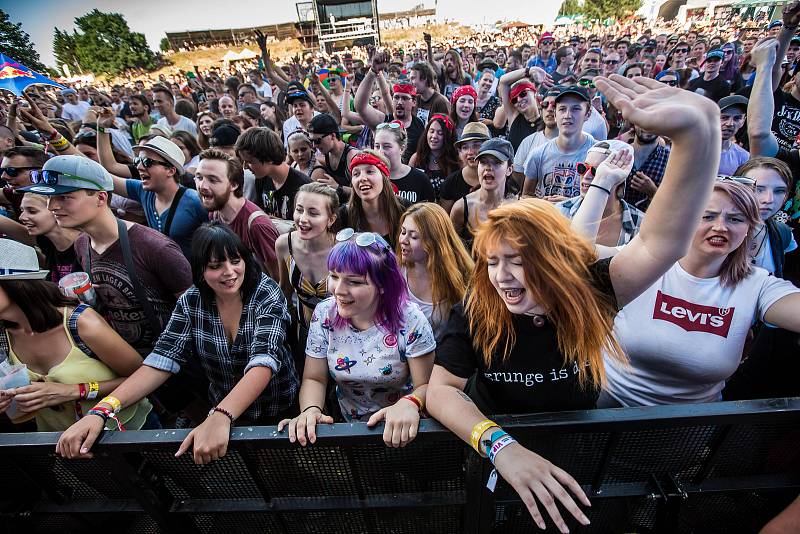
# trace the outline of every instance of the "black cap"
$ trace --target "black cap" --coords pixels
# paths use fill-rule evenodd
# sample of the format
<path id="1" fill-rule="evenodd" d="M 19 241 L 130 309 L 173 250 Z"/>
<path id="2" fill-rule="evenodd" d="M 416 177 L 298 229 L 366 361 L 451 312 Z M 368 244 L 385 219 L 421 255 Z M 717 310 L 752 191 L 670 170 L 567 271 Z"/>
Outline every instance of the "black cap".
<path id="1" fill-rule="evenodd" d="M 748 98 L 741 95 L 730 95 L 719 100 L 718 105 L 721 111 L 734 106 L 740 106 L 746 110 L 749 102 Z"/>
<path id="2" fill-rule="evenodd" d="M 645 44 L 644 47 L 645 49 L 650 48 L 651 48 L 655 49 L 657 46 L 657 41 L 653 39 L 649 39 Z"/>
<path id="3" fill-rule="evenodd" d="M 325 113 L 321 113 L 321 114 L 314 116 L 311 121 L 308 129 L 309 133 L 313 133 L 321 135 L 325 135 L 333 133 L 339 133 L 339 125 L 333 117 Z"/>
<path id="4" fill-rule="evenodd" d="M 209 145 L 212 147 L 223 147 L 234 146 L 241 133 L 241 131 L 237 125 L 225 123 L 218 126 L 212 131 L 212 134 L 209 140 Z"/>
<path id="5" fill-rule="evenodd" d="M 495 72 L 499 69 L 499 65 L 495 61 L 490 58 L 486 58 L 481 61 L 477 66 L 479 73 L 486 69 L 490 69 Z"/>
<path id="6" fill-rule="evenodd" d="M 291 105 L 294 101 L 300 99 L 305 100 L 313 107 L 315 104 L 314 100 L 302 84 L 297 81 L 293 81 L 288 84 L 285 99 L 286 103 Z"/>
<path id="7" fill-rule="evenodd" d="M 570 95 L 574 95 L 587 102 L 591 101 L 587 89 L 576 85 L 572 86 L 567 86 L 563 87 L 559 94 L 556 98 L 556 102 L 557 101 L 566 96 Z"/>
<path id="8" fill-rule="evenodd" d="M 497 138 L 492 138 L 482 143 L 482 144 L 475 158 L 476 160 L 485 155 L 491 155 L 502 161 L 510 161 L 514 159 L 514 151 L 513 146 L 508 140 Z"/>

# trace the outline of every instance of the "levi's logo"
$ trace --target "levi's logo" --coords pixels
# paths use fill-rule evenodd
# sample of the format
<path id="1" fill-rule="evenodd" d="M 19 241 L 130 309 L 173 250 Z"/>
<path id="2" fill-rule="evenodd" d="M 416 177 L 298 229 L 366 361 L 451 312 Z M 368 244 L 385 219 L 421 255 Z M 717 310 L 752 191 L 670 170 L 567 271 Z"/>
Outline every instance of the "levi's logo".
<path id="1" fill-rule="evenodd" d="M 735 308 L 719 308 L 692 303 L 663 293 L 658 291 L 654 309 L 653 318 L 670 322 L 688 331 L 698 331 L 712 334 L 727 338 Z"/>

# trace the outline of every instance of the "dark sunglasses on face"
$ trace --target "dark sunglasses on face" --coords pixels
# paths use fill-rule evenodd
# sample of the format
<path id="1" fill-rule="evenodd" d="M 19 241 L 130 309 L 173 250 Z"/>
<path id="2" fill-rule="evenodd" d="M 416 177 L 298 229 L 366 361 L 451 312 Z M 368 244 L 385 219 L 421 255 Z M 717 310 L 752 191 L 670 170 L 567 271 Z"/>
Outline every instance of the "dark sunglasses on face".
<path id="1" fill-rule="evenodd" d="M 576 169 L 579 175 L 584 175 L 590 171 L 593 176 L 597 167 L 584 162 L 578 162 L 576 165 Z"/>
<path id="2" fill-rule="evenodd" d="M 172 167 L 172 165 L 167 162 L 161 161 L 146 157 L 136 157 L 133 162 L 135 166 L 141 165 L 145 168 L 149 168 L 155 165 L 159 165 L 165 167 Z"/>
<path id="3" fill-rule="evenodd" d="M 524 98 L 528 96 L 529 96 L 529 91 L 525 90 L 527 91 L 523 91 L 516 96 L 515 98 L 511 99 L 511 104 L 516 104 L 519 100 L 520 98 Z"/>
<path id="4" fill-rule="evenodd" d="M 678 81 L 676 80 L 660 80 L 667 85 L 675 87 L 676 86 L 678 86 Z"/>
<path id="5" fill-rule="evenodd" d="M 606 60 L 605 59 L 604 64 L 609 65 L 614 65 L 619 63 L 619 61 L 617 60 Z"/>
<path id="6" fill-rule="evenodd" d="M 17 177 L 22 171 L 35 169 L 38 167 L 7 167 L 5 168 L 0 168 L 0 175 L 5 174 L 11 177 Z"/>
<path id="7" fill-rule="evenodd" d="M 320 145 L 321 144 L 324 137 L 320 137 L 318 138 L 310 138 L 311 143 L 316 146 Z"/>
<path id="8" fill-rule="evenodd" d="M 687 48 L 680 48 L 675 50 L 675 53 L 688 53 L 689 51 L 689 49 Z"/>

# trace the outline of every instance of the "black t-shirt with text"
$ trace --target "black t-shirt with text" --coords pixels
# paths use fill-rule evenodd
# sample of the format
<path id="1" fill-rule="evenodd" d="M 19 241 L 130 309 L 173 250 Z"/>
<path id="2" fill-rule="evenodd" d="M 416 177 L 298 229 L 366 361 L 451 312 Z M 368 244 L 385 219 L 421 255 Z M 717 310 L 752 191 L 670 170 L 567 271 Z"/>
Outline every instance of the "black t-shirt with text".
<path id="1" fill-rule="evenodd" d="M 775 113 L 772 124 L 772 130 L 775 135 L 780 147 L 787 150 L 791 150 L 794 146 L 795 140 L 800 132 L 800 102 L 789 93 L 778 90 L 774 94 Z"/>
<path id="2" fill-rule="evenodd" d="M 406 175 L 399 179 L 390 181 L 399 189 L 396 195 L 412 204 L 419 202 L 435 202 L 435 193 L 430 180 L 426 174 L 422 171 L 412 167 Z"/>
<path id="3" fill-rule="evenodd" d="M 51 271 L 47 279 L 54 283 L 58 283 L 61 278 L 73 272 L 79 272 L 84 270 L 79 262 L 73 245 L 63 251 L 59 251 L 55 246 L 51 240 L 42 235 L 36 237 L 36 245 L 41 251 L 45 258 L 44 268 Z"/>
<path id="4" fill-rule="evenodd" d="M 264 212 L 271 216 L 286 220 L 292 220 L 293 218 L 295 196 L 300 187 L 312 181 L 308 176 L 294 168 L 290 167 L 286 180 L 280 189 L 275 189 L 273 181 L 270 177 L 257 178 L 255 181 L 255 189 L 256 193 L 255 202 Z"/>
<path id="5" fill-rule="evenodd" d="M 504 362 L 500 354 L 495 354 L 489 366 L 485 364 L 483 356 L 475 351 L 462 304 L 457 304 L 453 309 L 440 342 L 437 346 L 435 363 L 460 378 L 469 379 L 466 391 L 482 412 L 488 416 L 499 414 L 520 414 L 595 408 L 600 389 L 588 384 L 585 388 L 579 384 L 577 363 L 567 363 L 559 348 L 555 326 L 547 319 L 543 327 L 533 325 L 533 317 L 513 314 L 512 319 L 517 340 Z M 611 300 L 609 305 L 617 306 L 608 271 L 611 258 L 596 262 L 589 266 L 594 285 Z"/>

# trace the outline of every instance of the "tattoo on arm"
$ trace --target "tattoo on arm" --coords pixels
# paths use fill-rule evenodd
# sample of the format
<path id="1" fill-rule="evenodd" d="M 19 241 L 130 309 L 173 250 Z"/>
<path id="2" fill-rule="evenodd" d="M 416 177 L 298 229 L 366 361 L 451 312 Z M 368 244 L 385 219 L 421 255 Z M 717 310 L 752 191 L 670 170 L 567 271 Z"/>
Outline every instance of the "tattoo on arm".
<path id="1" fill-rule="evenodd" d="M 461 390 L 457 390 L 458 393 L 466 402 L 471 403 L 473 402 L 469 396 L 463 391 Z"/>

